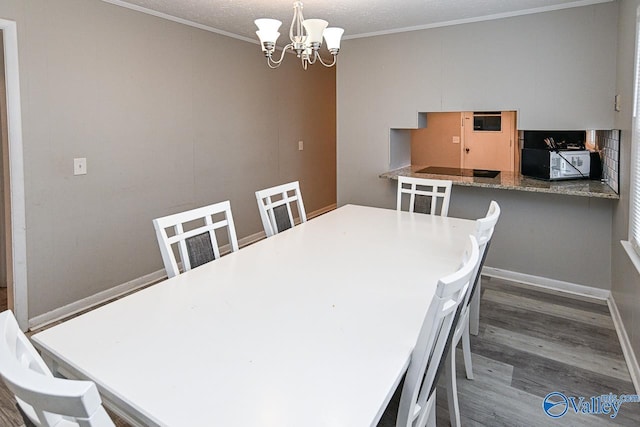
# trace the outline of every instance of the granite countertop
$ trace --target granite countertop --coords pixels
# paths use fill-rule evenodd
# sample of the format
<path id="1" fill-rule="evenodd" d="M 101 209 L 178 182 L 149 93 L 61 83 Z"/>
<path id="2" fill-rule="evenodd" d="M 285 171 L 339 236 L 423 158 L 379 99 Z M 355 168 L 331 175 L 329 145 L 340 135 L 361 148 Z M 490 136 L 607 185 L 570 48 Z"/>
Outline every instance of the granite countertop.
<path id="1" fill-rule="evenodd" d="M 380 174 L 379 178 L 395 179 L 399 176 L 410 176 L 423 178 L 452 180 L 454 185 L 480 187 L 531 192 L 559 194 L 588 197 L 611 199 L 619 199 L 619 195 L 605 183 L 595 180 L 583 180 L 545 181 L 523 176 L 517 173 L 503 171 L 495 178 L 460 176 L 422 173 L 416 173 L 426 166 L 412 165 Z"/>

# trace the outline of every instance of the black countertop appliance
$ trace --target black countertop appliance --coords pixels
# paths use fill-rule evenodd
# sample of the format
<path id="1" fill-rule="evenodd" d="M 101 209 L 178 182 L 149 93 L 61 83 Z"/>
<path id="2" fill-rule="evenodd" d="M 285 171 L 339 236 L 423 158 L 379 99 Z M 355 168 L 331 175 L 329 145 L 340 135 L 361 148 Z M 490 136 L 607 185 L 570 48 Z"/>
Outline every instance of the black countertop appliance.
<path id="1" fill-rule="evenodd" d="M 559 131 L 534 130 L 530 131 L 520 131 L 522 151 L 521 162 L 521 171 L 523 175 L 545 180 L 578 179 L 588 178 L 593 179 L 600 179 L 602 166 L 599 153 L 585 150 L 586 131 L 575 130 Z"/>

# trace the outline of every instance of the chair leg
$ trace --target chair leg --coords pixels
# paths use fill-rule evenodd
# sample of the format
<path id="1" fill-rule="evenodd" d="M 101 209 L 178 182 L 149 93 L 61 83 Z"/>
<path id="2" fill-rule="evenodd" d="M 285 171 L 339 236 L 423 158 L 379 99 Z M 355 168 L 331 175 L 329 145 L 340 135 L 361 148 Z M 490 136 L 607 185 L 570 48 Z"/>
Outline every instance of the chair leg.
<path id="1" fill-rule="evenodd" d="M 456 346 L 452 345 L 447 357 L 445 364 L 445 373 L 447 389 L 447 395 L 448 407 L 450 418 L 451 427 L 460 427 L 460 415 L 458 402 L 457 387 L 455 354 Z"/>
<path id="2" fill-rule="evenodd" d="M 471 380 L 474 378 L 473 373 L 472 361 L 470 344 L 469 325 L 469 317 L 466 320 L 461 339 L 464 359 L 465 370 L 467 379 Z"/>
<path id="3" fill-rule="evenodd" d="M 479 313 L 480 307 L 481 285 L 482 277 L 480 277 L 478 281 L 476 289 L 474 294 L 470 302 L 469 308 L 470 312 L 470 333 L 477 336 L 479 332 Z"/>
<path id="4" fill-rule="evenodd" d="M 436 392 L 435 389 L 430 399 L 431 403 L 430 405 L 429 412 L 426 425 L 428 427 L 436 427 Z"/>
<path id="5" fill-rule="evenodd" d="M 16 403 L 16 407 L 22 418 L 24 422 L 24 426 L 27 427 L 37 427 L 26 414 L 18 403 Z"/>

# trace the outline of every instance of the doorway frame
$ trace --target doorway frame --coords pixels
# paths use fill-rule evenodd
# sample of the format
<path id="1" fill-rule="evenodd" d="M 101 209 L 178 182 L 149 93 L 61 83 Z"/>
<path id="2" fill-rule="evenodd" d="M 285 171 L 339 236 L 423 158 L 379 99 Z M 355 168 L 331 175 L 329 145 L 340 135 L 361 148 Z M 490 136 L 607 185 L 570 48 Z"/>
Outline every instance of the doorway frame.
<path id="1" fill-rule="evenodd" d="M 10 198 L 10 217 L 4 220 L 10 221 L 10 229 L 11 235 L 6 237 L 11 241 L 11 253 L 6 255 L 11 259 L 9 267 L 12 273 L 12 278 L 7 285 L 10 289 L 9 294 L 13 296 L 13 312 L 22 331 L 28 330 L 28 299 L 27 276 L 26 241 L 26 223 L 25 204 L 22 125 L 19 71 L 17 28 L 16 22 L 0 18 L 0 28 L 3 32 L 4 46 L 7 114 Z"/>

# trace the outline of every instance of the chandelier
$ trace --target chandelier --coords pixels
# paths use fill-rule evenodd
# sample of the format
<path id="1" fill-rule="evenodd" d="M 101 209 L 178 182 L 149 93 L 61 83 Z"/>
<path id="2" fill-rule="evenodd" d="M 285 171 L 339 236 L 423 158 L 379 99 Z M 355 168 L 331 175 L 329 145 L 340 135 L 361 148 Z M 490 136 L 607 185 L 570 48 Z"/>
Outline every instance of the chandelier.
<path id="1" fill-rule="evenodd" d="M 262 18 L 254 21 L 258 29 L 257 34 L 264 54 L 267 59 L 267 63 L 270 68 L 276 68 L 280 66 L 284 58 L 285 53 L 289 50 L 296 53 L 297 57 L 301 59 L 302 65 L 306 71 L 308 65 L 319 62 L 326 67 L 335 66 L 340 47 L 340 40 L 345 29 L 335 27 L 327 28 L 328 22 L 321 19 L 304 19 L 302 14 L 303 4 L 300 0 L 293 3 L 294 14 L 289 33 L 290 43 L 285 46 L 279 59 L 274 59 L 273 54 L 275 50 L 277 40 L 280 34 L 278 30 L 282 22 L 274 19 Z M 326 41 L 326 45 L 333 58 L 332 63 L 325 63 L 319 53 L 323 36 Z"/>

